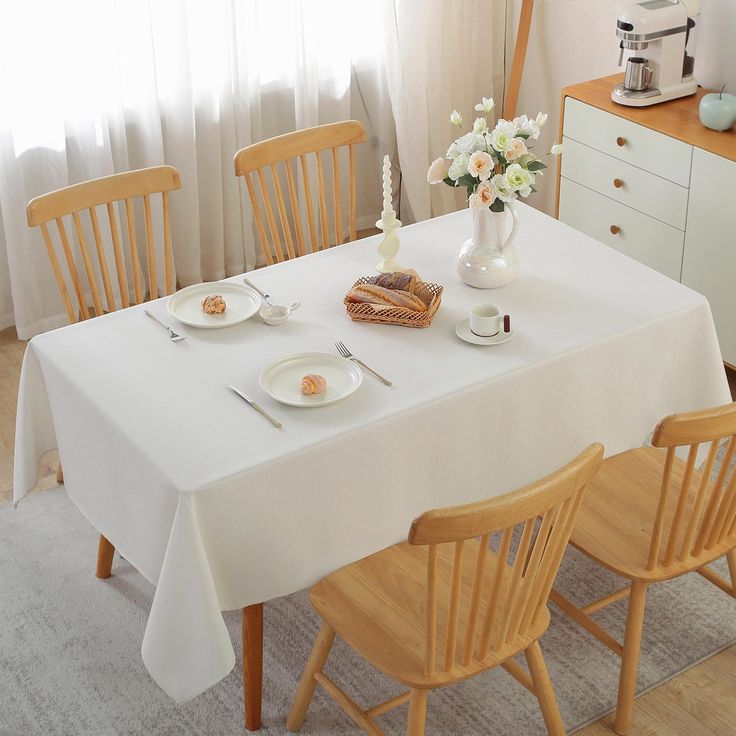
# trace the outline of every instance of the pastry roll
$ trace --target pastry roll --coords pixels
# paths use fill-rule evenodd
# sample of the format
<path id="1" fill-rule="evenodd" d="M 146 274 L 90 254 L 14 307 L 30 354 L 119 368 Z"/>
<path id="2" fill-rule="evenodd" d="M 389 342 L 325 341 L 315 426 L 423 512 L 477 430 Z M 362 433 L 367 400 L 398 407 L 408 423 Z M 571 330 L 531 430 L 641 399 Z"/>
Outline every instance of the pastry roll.
<path id="1" fill-rule="evenodd" d="M 222 296 L 218 295 L 211 295 L 204 298 L 201 303 L 203 311 L 208 314 L 221 314 L 225 312 L 226 308 L 226 303 Z"/>
<path id="2" fill-rule="evenodd" d="M 301 381 L 301 393 L 304 395 L 313 395 L 321 393 L 326 389 L 326 379 L 322 376 L 318 374 L 306 374 Z"/>

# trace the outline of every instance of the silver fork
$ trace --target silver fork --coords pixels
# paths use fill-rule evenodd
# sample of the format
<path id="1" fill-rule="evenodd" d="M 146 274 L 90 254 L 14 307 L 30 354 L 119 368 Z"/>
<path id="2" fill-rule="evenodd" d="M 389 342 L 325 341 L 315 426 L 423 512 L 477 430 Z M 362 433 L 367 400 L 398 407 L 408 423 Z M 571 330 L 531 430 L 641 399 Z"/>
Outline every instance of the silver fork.
<path id="1" fill-rule="evenodd" d="M 187 336 L 183 336 L 178 334 L 174 332 L 172 328 L 165 324 L 147 309 L 144 310 L 146 315 L 152 319 L 167 330 L 169 331 L 170 340 L 175 343 L 183 341 L 187 339 Z"/>
<path id="2" fill-rule="evenodd" d="M 337 341 L 335 346 L 340 354 L 345 358 L 352 360 L 371 373 L 388 386 L 392 386 L 392 382 L 387 379 L 352 354 L 347 348 L 342 341 Z"/>

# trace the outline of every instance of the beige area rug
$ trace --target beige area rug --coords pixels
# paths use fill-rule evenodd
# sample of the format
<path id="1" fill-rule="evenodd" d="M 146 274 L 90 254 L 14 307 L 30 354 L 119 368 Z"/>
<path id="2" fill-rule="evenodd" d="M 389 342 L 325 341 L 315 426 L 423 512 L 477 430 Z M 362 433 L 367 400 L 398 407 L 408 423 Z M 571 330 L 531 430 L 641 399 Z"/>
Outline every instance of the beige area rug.
<path id="1" fill-rule="evenodd" d="M 154 589 L 123 560 L 116 556 L 112 578 L 104 582 L 93 577 L 97 535 L 61 489 L 27 498 L 17 510 L 0 509 L 0 735 L 5 736 L 113 736 L 139 734 L 149 736 L 223 736 L 243 734 L 239 612 L 225 614 L 238 659 L 235 671 L 207 692 L 179 708 L 152 682 L 143 665 L 139 651 Z M 652 687 L 736 641 L 736 603 L 696 574 L 652 588 L 649 596 L 640 673 L 640 690 Z M 427 735 L 542 736 L 545 732 L 535 699 L 501 669 L 463 684 L 430 694 Z M 574 731 L 614 707 L 619 659 L 553 608 L 553 625 L 541 641 L 567 728 Z M 264 734 L 285 734 L 284 719 L 319 623 L 303 592 L 266 604 Z M 337 642 L 326 669 L 360 704 L 376 703 L 398 692 L 398 688 Z M 620 581 L 570 550 L 559 575 L 559 589 L 582 603 L 620 587 Z M 318 690 L 302 733 L 314 736 L 359 733 L 332 701 Z M 598 615 L 621 639 L 626 606 L 622 601 Z M 405 734 L 405 706 L 379 719 L 387 734 Z"/>

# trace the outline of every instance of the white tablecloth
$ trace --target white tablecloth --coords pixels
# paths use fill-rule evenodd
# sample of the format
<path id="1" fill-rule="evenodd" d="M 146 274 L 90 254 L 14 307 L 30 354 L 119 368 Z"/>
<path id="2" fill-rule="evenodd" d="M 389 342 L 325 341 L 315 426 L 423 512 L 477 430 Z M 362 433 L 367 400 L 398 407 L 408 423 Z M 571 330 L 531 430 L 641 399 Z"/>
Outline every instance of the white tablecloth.
<path id="1" fill-rule="evenodd" d="M 462 284 L 454 273 L 454 254 L 472 228 L 468 210 L 402 229 L 400 261 L 445 287 L 442 305 L 431 327 L 424 330 L 350 322 L 340 300 L 356 278 L 373 272 L 377 237 L 258 271 L 252 278 L 279 303 L 299 299 L 303 306 L 284 327 L 267 327 L 258 317 L 226 330 L 176 329 L 190 336 L 186 344 L 170 344 L 165 332 L 136 307 L 38 336 L 28 346 L 21 376 L 15 463 L 16 502 L 34 486 L 40 454 L 57 446 L 63 459 L 67 492 L 83 513 L 157 589 L 141 651 L 152 677 L 172 698 L 183 702 L 223 678 L 234 665 L 234 653 L 220 613 L 302 589 L 330 571 L 405 538 L 412 518 L 428 508 L 493 496 L 532 481 L 565 462 L 592 441 L 603 441 L 609 455 L 642 444 L 661 415 L 725 403 L 729 396 L 709 306 L 701 296 L 532 209 L 521 206 L 520 271 L 516 281 L 501 290 L 479 291 Z M 258 371 L 277 356 L 304 351 L 332 351 L 336 339 L 395 382 L 389 389 L 367 374 L 359 391 L 343 402 L 317 409 L 289 408 L 272 400 L 258 388 Z M 516 336 L 504 345 L 483 348 L 460 342 L 453 330 L 472 304 L 492 300 L 511 314 Z M 280 432 L 224 387 L 239 385 L 284 423 Z M 148 307 L 168 319 L 165 300 Z"/>

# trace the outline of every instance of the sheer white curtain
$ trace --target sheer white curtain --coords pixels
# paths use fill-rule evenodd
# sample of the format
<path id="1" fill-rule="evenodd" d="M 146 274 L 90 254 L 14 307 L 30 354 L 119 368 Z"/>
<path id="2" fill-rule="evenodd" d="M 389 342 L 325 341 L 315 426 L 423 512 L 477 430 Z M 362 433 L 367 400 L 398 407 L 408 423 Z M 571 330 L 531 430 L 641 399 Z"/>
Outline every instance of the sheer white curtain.
<path id="1" fill-rule="evenodd" d="M 183 285 L 239 273 L 257 264 L 250 212 L 231 167 L 234 151 L 255 141 L 303 127 L 349 118 L 363 119 L 372 138 L 358 153 L 358 227 L 371 226 L 380 210 L 380 158 L 395 151 L 394 127 L 384 80 L 381 4 L 354 0 L 104 0 L 27 0 L 0 4 L 0 330 L 14 323 L 22 340 L 66 321 L 40 233 L 27 227 L 24 206 L 33 197 L 74 182 L 166 162 L 180 169 L 184 188 L 170 196 L 177 280 Z"/>
<path id="2" fill-rule="evenodd" d="M 463 198 L 464 190 L 455 193 L 447 187 L 428 187 L 426 176 L 428 162 L 443 155 L 459 130 L 449 124 L 449 114 L 454 108 L 463 113 L 466 131 L 476 115 L 472 108 L 483 96 L 496 98 L 495 114 L 501 116 L 504 83 L 504 58 L 507 0 L 384 0 L 385 49 L 388 84 L 396 127 L 401 178 L 401 219 L 405 224 L 453 211 L 466 204 Z"/>

